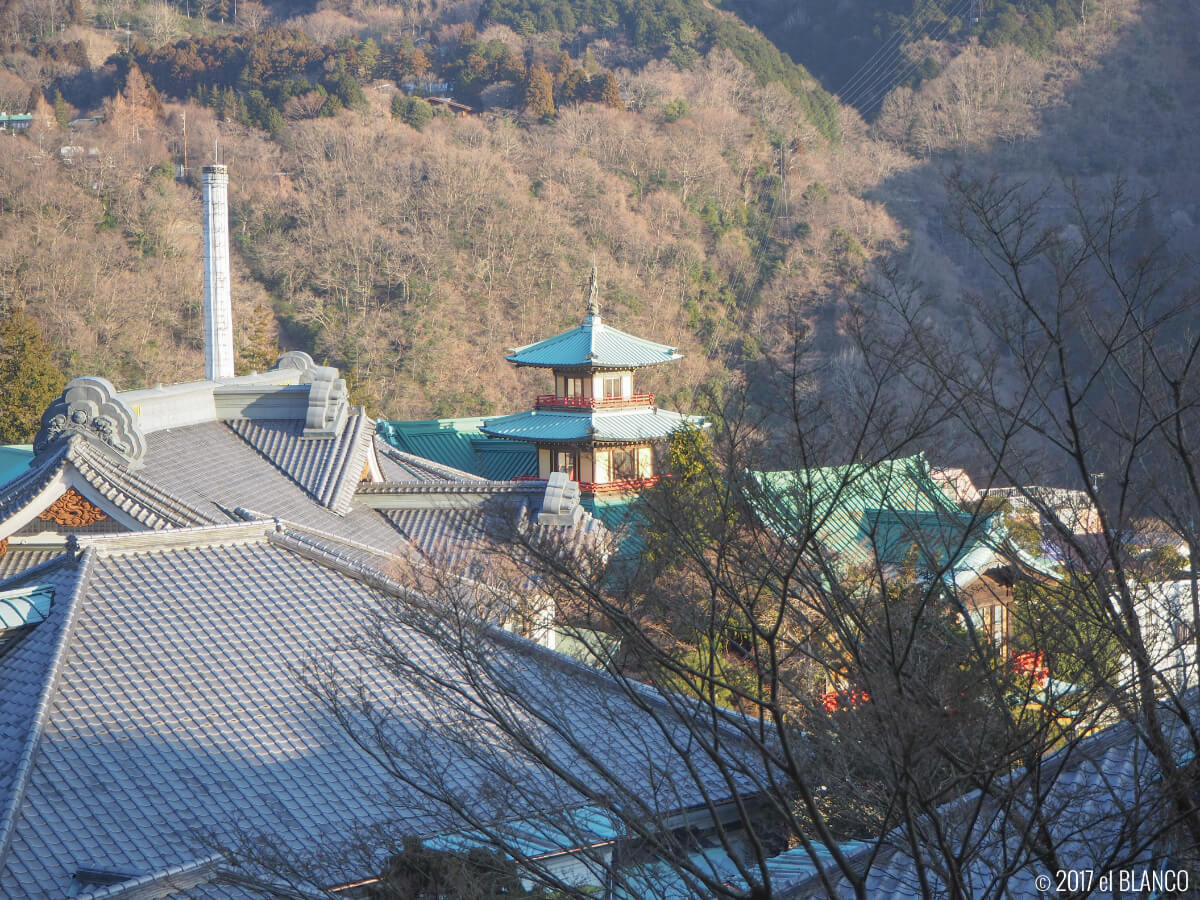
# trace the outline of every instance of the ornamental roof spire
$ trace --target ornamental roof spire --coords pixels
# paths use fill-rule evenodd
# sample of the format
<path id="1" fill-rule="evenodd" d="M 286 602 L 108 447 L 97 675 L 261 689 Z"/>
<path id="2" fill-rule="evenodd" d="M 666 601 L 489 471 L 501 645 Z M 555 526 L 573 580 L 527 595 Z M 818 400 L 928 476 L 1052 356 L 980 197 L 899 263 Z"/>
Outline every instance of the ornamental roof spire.
<path id="1" fill-rule="evenodd" d="M 587 311 L 589 316 L 597 317 L 600 315 L 598 299 L 598 280 L 597 267 L 595 255 L 593 255 L 593 264 L 590 277 L 589 292 Z"/>

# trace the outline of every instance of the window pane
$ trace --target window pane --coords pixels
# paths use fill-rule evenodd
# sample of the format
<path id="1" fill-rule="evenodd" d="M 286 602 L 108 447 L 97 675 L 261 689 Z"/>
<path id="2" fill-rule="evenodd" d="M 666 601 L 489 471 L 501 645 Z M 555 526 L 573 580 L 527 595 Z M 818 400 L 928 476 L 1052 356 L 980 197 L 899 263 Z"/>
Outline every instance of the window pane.
<path id="1" fill-rule="evenodd" d="M 613 450 L 612 459 L 612 476 L 614 480 L 636 478 L 636 450 L 624 449 Z"/>

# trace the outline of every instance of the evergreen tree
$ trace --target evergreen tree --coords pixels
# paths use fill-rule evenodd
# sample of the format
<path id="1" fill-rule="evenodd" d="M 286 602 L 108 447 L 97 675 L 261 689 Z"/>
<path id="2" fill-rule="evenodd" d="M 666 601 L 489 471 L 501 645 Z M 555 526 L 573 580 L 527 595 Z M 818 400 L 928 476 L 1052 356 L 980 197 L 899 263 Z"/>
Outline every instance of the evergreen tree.
<path id="1" fill-rule="evenodd" d="M 612 71 L 605 73 L 603 87 L 601 95 L 600 102 L 605 105 L 613 108 L 624 109 L 624 102 L 621 96 L 620 87 Z"/>
<path id="2" fill-rule="evenodd" d="M 55 119 L 60 129 L 66 130 L 70 120 L 70 110 L 60 90 L 56 90 L 53 105 Z"/>
<path id="3" fill-rule="evenodd" d="M 556 61 L 555 78 L 555 85 L 558 86 L 567 78 L 573 69 L 573 65 L 569 54 L 565 51 L 560 51 Z"/>
<path id="4" fill-rule="evenodd" d="M 247 374 L 252 371 L 263 372 L 270 368 L 281 355 L 277 339 L 277 328 L 274 314 L 270 307 L 265 304 L 258 304 L 255 308 L 245 342 L 238 355 L 237 374 Z"/>
<path id="5" fill-rule="evenodd" d="M 7 315 L 0 316 L 0 443 L 30 442 L 36 434 L 43 411 L 61 392 L 65 383 L 64 377 L 52 361 L 52 351 L 42 336 L 35 320 L 22 310 L 10 310 Z"/>
<path id="6" fill-rule="evenodd" d="M 577 68 L 569 72 L 560 85 L 556 85 L 559 106 L 569 105 L 584 99 L 587 92 L 587 79 L 583 69 Z"/>
<path id="7" fill-rule="evenodd" d="M 380 60 L 380 48 L 373 38 L 368 38 L 358 51 L 359 73 L 361 78 L 365 80 L 373 76 Z"/>
<path id="8" fill-rule="evenodd" d="M 548 120 L 554 117 L 556 111 L 553 96 L 553 90 L 554 86 L 552 76 L 543 64 L 537 63 L 530 70 L 525 92 L 525 107 L 527 112 L 544 120 Z"/>
<path id="9" fill-rule="evenodd" d="M 590 76 L 598 74 L 600 70 L 599 65 L 589 46 L 584 55 L 582 66 L 585 72 Z"/>
<path id="10" fill-rule="evenodd" d="M 391 113 L 394 118 L 398 118 L 419 132 L 432 118 L 434 113 L 431 105 L 424 99 L 413 97 L 408 97 L 398 93 L 393 96 L 391 103 Z"/>

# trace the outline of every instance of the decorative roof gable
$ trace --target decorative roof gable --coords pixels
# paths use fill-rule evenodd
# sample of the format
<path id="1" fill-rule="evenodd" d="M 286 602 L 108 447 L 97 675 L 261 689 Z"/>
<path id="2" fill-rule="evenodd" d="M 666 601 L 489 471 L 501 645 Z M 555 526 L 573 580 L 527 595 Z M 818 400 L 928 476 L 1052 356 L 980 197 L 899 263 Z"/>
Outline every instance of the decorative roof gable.
<path id="1" fill-rule="evenodd" d="M 82 377 L 69 383 L 61 396 L 49 406 L 42 416 L 41 428 L 34 441 L 35 455 L 41 455 L 50 447 L 77 433 L 115 460 L 133 469 L 139 467 L 145 454 L 145 438 L 135 425 L 132 411 L 118 396 L 112 384 L 105 379 L 96 377 Z"/>

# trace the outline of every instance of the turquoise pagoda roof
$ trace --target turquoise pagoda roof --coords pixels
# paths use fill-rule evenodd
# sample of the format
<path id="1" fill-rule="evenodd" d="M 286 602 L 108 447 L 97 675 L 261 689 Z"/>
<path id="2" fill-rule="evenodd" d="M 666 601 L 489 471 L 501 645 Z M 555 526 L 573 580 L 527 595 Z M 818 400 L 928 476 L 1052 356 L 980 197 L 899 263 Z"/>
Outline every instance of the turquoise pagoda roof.
<path id="1" fill-rule="evenodd" d="M 682 355 L 675 348 L 631 335 L 603 323 L 601 316 L 595 312 L 589 312 L 583 323 L 575 328 L 544 340 L 514 349 L 506 359 L 516 365 L 555 368 L 594 368 L 627 369 L 657 365 L 681 359 Z"/>
<path id="2" fill-rule="evenodd" d="M 489 419 L 479 428 L 483 433 L 522 441 L 575 443 L 586 441 L 620 443 L 642 442 L 663 439 L 686 425 L 707 426 L 702 417 L 685 415 L 654 407 L 608 410 L 558 411 L 537 409 Z"/>

